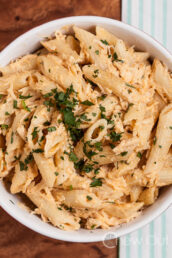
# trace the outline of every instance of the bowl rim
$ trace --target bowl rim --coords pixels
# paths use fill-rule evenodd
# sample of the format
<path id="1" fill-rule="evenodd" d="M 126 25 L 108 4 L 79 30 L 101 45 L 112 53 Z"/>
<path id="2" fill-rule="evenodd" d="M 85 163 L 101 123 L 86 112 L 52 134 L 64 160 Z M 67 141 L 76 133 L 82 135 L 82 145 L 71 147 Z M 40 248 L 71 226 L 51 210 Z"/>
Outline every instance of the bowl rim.
<path id="1" fill-rule="evenodd" d="M 62 28 L 66 24 L 73 24 L 76 22 L 84 22 L 86 23 L 92 21 L 93 25 L 97 22 L 102 22 L 100 23 L 109 25 L 116 26 L 123 29 L 124 28 L 129 30 L 129 33 L 133 32 L 137 34 L 138 36 L 143 37 L 153 45 L 155 49 L 158 48 L 163 55 L 170 59 L 172 56 L 170 52 L 161 44 L 151 36 L 135 27 L 120 21 L 109 18 L 104 17 L 87 15 L 88 16 L 73 16 L 62 18 L 47 22 L 41 25 L 35 27 L 29 30 L 18 37 L 2 50 L 0 54 L 0 58 L 5 58 L 6 53 L 11 49 L 14 49 L 16 45 L 26 38 L 30 37 L 34 33 L 40 32 L 41 29 L 45 27 L 50 27 L 56 24 L 59 26 L 61 24 Z M 45 233 L 44 230 L 32 227 L 31 222 L 29 222 L 18 214 L 14 214 L 12 210 L 8 204 L 6 204 L 0 197 L 0 206 L 11 216 L 16 220 L 30 229 L 45 236 L 59 240 L 62 240 L 72 242 L 92 242 L 103 241 L 105 234 L 105 232 L 102 228 L 101 232 L 103 232 L 99 235 L 90 234 L 89 239 L 88 236 L 83 237 L 73 237 L 65 235 L 66 236 L 61 236 L 59 232 L 55 235 L 49 232 Z M 148 216 L 148 218 L 141 221 L 133 225 L 127 229 L 127 227 L 120 231 L 123 231 L 116 236 L 119 237 L 130 233 L 144 226 L 149 223 L 157 217 L 163 212 L 171 205 L 172 201 L 172 197 L 169 193 L 169 198 L 166 198 L 162 206 L 161 206 L 154 212 L 152 216 Z M 115 229 L 111 228 L 110 227 L 109 232 L 115 232 Z"/>

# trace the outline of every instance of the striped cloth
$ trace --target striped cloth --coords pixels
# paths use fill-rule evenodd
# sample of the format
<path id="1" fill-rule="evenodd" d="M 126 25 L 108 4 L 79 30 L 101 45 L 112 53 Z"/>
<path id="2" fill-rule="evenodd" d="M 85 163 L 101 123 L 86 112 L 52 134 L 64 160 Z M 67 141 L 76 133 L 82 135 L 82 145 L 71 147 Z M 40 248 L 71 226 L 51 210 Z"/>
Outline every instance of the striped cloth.
<path id="1" fill-rule="evenodd" d="M 159 217 L 149 224 L 141 229 L 126 236 L 120 238 L 119 255 L 120 258 L 172 258 L 172 218 L 171 220 L 172 212 L 172 207 L 171 207 Z M 172 0 L 122 0 L 122 20 L 127 23 L 135 26 L 151 35 L 165 46 L 169 50 L 172 52 Z"/>

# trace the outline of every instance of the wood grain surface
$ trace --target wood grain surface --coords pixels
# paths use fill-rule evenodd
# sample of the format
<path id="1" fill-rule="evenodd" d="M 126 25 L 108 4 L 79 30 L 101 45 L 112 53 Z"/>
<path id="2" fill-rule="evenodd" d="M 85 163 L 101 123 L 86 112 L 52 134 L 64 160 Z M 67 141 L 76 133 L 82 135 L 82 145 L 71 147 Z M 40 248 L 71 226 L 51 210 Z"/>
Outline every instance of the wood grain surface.
<path id="1" fill-rule="evenodd" d="M 26 31 L 36 26 L 51 20 L 57 19 L 63 17 L 77 15 L 94 15 L 107 17 L 116 19 L 120 20 L 120 0 L 0 0 L 0 50 L 1 50 L 14 39 Z"/>
<path id="2" fill-rule="evenodd" d="M 113 18 L 120 20 L 120 15 L 121 5 L 120 0 L 0 0 L 0 51 L 14 39 L 26 31 L 36 26 L 51 20 L 57 19 L 63 17 L 75 15 L 95 15 Z M 117 248 L 106 248 L 102 242 L 85 244 L 77 243 L 72 243 L 54 240 L 40 235 L 28 229 L 13 219 L 0 208 L 0 258 L 72 258 L 76 257 L 81 258 L 113 258 L 117 257 Z"/>

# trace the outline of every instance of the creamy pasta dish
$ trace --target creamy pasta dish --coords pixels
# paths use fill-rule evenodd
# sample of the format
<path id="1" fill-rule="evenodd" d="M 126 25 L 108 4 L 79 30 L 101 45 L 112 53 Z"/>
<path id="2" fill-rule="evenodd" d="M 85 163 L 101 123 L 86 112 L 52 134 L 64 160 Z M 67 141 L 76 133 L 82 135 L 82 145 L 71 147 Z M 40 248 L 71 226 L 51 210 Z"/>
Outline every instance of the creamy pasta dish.
<path id="1" fill-rule="evenodd" d="M 10 190 L 12 194 L 22 193 L 28 197 L 35 206 L 33 213 L 40 215 L 45 222 L 50 222 L 55 226 L 64 230 L 77 230 L 81 228 L 92 229 L 101 228 L 105 229 L 128 222 L 138 216 L 145 207 L 153 204 L 158 196 L 161 187 L 172 184 L 172 116 L 172 77 L 166 66 L 157 59 L 150 60 L 149 53 L 136 51 L 133 46 L 128 46 L 125 42 L 101 27 L 96 27 L 94 34 L 73 25 L 73 33 L 64 33 L 57 31 L 54 35 L 41 42 L 42 48 L 33 54 L 29 54 L 20 58 L 1 68 L 0 87 L 0 179 L 10 182 Z"/>

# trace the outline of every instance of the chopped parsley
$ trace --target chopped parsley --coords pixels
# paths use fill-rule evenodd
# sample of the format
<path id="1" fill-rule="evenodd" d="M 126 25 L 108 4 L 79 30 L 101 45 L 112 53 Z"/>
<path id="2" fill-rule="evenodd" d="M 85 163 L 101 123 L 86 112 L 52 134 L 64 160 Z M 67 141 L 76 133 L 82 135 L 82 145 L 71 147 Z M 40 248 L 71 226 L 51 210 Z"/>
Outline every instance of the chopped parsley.
<path id="1" fill-rule="evenodd" d="M 102 186 L 102 182 L 100 178 L 97 178 L 93 177 L 92 180 L 91 184 L 90 182 L 90 187 L 93 187 Z"/>
<path id="2" fill-rule="evenodd" d="M 47 107 L 47 111 L 50 111 L 50 107 L 54 107 L 54 105 L 51 99 L 49 100 L 47 100 L 42 103 Z"/>
<path id="3" fill-rule="evenodd" d="M 26 111 L 31 112 L 30 108 L 27 106 L 24 100 L 23 99 L 21 103 L 22 105 L 22 106 Z"/>
<path id="4" fill-rule="evenodd" d="M 32 97 L 30 94 L 26 96 L 20 94 L 19 97 L 19 99 L 28 99 Z"/>
<path id="5" fill-rule="evenodd" d="M 56 131 L 56 127 L 52 126 L 53 127 L 49 127 L 47 128 L 48 132 L 51 132 Z"/>
<path id="6" fill-rule="evenodd" d="M 106 117 L 106 115 L 104 114 L 106 111 L 105 107 L 100 104 L 99 107 L 99 108 L 101 112 L 100 116 L 102 116 L 100 117 L 108 121 L 106 122 L 109 124 L 113 124 L 114 122 L 114 121 Z"/>
<path id="7" fill-rule="evenodd" d="M 11 137 L 11 145 L 13 143 L 13 139 L 14 133 L 12 130 Z"/>
<path id="8" fill-rule="evenodd" d="M 95 176 L 96 175 L 100 173 L 99 172 L 100 168 L 96 168 L 94 171 Z"/>
<path id="9" fill-rule="evenodd" d="M 58 172 L 54 172 L 54 173 L 57 177 L 59 174 Z"/>
<path id="10" fill-rule="evenodd" d="M 32 152 L 35 153 L 41 153 L 45 152 L 41 149 L 39 148 L 37 149 L 33 149 Z"/>
<path id="11" fill-rule="evenodd" d="M 72 151 L 69 153 L 65 151 L 64 154 L 68 155 L 69 156 L 69 160 L 75 163 L 76 161 L 77 163 L 78 159 L 74 152 Z"/>
<path id="12" fill-rule="evenodd" d="M 91 150 L 87 151 L 87 146 L 92 147 L 90 144 L 90 141 L 86 141 L 88 142 L 84 142 L 83 151 L 86 156 L 91 160 L 93 156 L 97 155 L 97 153 Z"/>
<path id="13" fill-rule="evenodd" d="M 69 186 L 70 190 L 73 190 L 73 186 L 71 185 Z"/>
<path id="14" fill-rule="evenodd" d="M 14 100 L 13 103 L 13 108 L 15 109 L 19 108 L 17 106 L 17 100 Z"/>
<path id="15" fill-rule="evenodd" d="M 84 101 L 80 103 L 87 106 L 91 106 L 95 104 L 93 103 L 88 100 Z"/>
<path id="16" fill-rule="evenodd" d="M 26 165 L 30 163 L 33 159 L 33 156 L 31 152 L 30 152 L 28 156 L 26 157 L 24 161 Z"/>
<path id="17" fill-rule="evenodd" d="M 74 162 L 77 162 L 78 160 L 78 159 L 74 152 L 71 152 L 69 155 L 69 159 Z"/>
<path id="18" fill-rule="evenodd" d="M 114 131 L 113 130 L 110 134 L 110 140 L 111 138 L 112 142 L 115 142 L 120 141 L 120 140 L 122 136 L 122 134 L 121 133 L 117 133 Z"/>
<path id="19" fill-rule="evenodd" d="M 118 56 L 116 52 L 113 54 L 113 58 L 112 62 L 115 62 L 113 61 L 124 63 L 124 61 L 118 58 Z"/>
<path id="20" fill-rule="evenodd" d="M 84 159 L 80 159 L 79 161 L 74 163 L 74 166 L 76 170 L 82 171 L 85 163 Z"/>
<path id="21" fill-rule="evenodd" d="M 112 150 L 113 149 L 115 148 L 115 145 L 111 143 L 109 144 Z"/>
<path id="22" fill-rule="evenodd" d="M 49 126 L 51 123 L 48 121 L 47 121 L 42 124 L 45 126 Z"/>
<path id="23" fill-rule="evenodd" d="M 103 44 L 108 45 L 110 44 L 105 40 L 100 40 Z"/>
<path id="24" fill-rule="evenodd" d="M 86 78 L 87 82 L 91 84 L 93 89 L 97 86 L 94 82 L 87 78 L 87 80 Z"/>
<path id="25" fill-rule="evenodd" d="M 121 155 L 122 156 L 125 156 L 129 153 L 127 151 L 121 152 L 120 156 Z"/>
<path id="26" fill-rule="evenodd" d="M 102 130 L 104 129 L 104 126 L 99 126 L 99 129 Z"/>
<path id="27" fill-rule="evenodd" d="M 23 171 L 28 169 L 28 168 L 24 162 L 23 161 L 19 161 L 20 171 Z"/>
<path id="28" fill-rule="evenodd" d="M 97 55 L 99 55 L 99 50 L 96 50 L 95 53 Z"/>
<path id="29" fill-rule="evenodd" d="M 31 132 L 32 138 L 32 140 L 36 139 L 38 135 L 39 130 L 37 130 L 37 127 L 34 127 L 34 129 L 32 133 Z"/>
<path id="30" fill-rule="evenodd" d="M 92 115 L 93 117 L 94 115 L 94 117 L 98 114 L 93 112 Z"/>
<path id="31" fill-rule="evenodd" d="M 104 94 L 100 97 L 99 98 L 100 100 L 104 100 L 107 96 L 108 95 Z"/>
<path id="32" fill-rule="evenodd" d="M 58 91 L 56 90 L 58 89 L 53 89 L 51 95 L 51 93 L 44 95 L 44 97 L 48 98 L 52 96 L 53 93 L 53 95 L 54 101 L 53 99 L 49 99 L 45 100 L 43 104 L 47 106 L 47 110 L 50 111 L 50 107 L 52 107 L 56 106 L 57 110 L 59 110 L 62 115 L 62 121 L 59 122 L 63 122 L 67 130 L 69 131 L 71 138 L 75 145 L 83 136 L 83 130 L 79 128 L 81 121 L 80 119 L 78 122 L 78 117 L 74 115 L 74 111 L 73 111 L 75 107 L 79 102 L 76 98 L 71 96 L 71 94 L 77 96 L 77 92 L 74 89 L 72 83 L 69 88 L 67 88 L 66 92 Z M 85 104 L 91 104 L 86 102 Z M 49 124 L 44 124 L 47 125 Z"/>
<path id="33" fill-rule="evenodd" d="M 92 200 L 92 197 L 88 195 L 86 197 L 88 201 Z"/>
<path id="34" fill-rule="evenodd" d="M 127 108 L 126 112 L 128 112 L 129 108 L 134 105 L 133 103 L 129 103 Z"/>
<path id="35" fill-rule="evenodd" d="M 155 136 L 153 140 L 153 144 L 155 145 L 157 141 L 157 137 Z"/>
<path id="36" fill-rule="evenodd" d="M 91 164 L 86 164 L 85 166 L 84 164 L 83 171 L 87 173 L 88 173 L 92 171 L 93 169 L 93 165 Z"/>
<path id="37" fill-rule="evenodd" d="M 103 150 L 102 145 L 102 143 L 100 142 L 96 142 L 94 145 L 97 150 L 102 151 Z"/>
<path id="38" fill-rule="evenodd" d="M 172 130 L 172 126 L 171 126 L 168 128 Z"/>
<path id="39" fill-rule="evenodd" d="M 48 93 L 43 95 L 44 98 L 47 98 L 53 96 L 53 93 L 51 92 Z"/>
<path id="40" fill-rule="evenodd" d="M 142 158 L 142 154 L 143 153 L 139 152 L 137 153 L 137 157 L 141 159 Z"/>
<path id="41" fill-rule="evenodd" d="M 126 86 L 132 88 L 136 89 L 134 86 L 128 83 L 125 83 Z"/>
<path id="42" fill-rule="evenodd" d="M 100 104 L 99 107 L 99 108 L 102 113 L 105 112 L 106 112 L 106 111 L 105 107 Z"/>
<path id="43" fill-rule="evenodd" d="M 3 129 L 8 129 L 8 125 L 6 124 L 2 124 L 1 127 Z"/>
<path id="44" fill-rule="evenodd" d="M 6 117 L 7 116 L 11 114 L 9 112 L 5 112 Z"/>
<path id="45" fill-rule="evenodd" d="M 81 114 L 83 115 L 80 115 L 78 122 L 80 122 L 80 120 L 88 121 L 92 121 L 91 120 L 90 118 L 89 120 L 85 114 Z"/>
<path id="46" fill-rule="evenodd" d="M 95 71 L 94 69 L 94 74 L 92 75 L 94 78 L 98 77 L 99 71 L 97 68 Z"/>
<path id="47" fill-rule="evenodd" d="M 17 156 L 19 157 L 15 156 L 14 157 L 15 162 L 16 161 L 20 159 L 21 155 Z"/>
<path id="48" fill-rule="evenodd" d="M 39 143 L 43 141 L 45 138 L 45 136 L 43 134 L 39 140 Z"/>
<path id="49" fill-rule="evenodd" d="M 159 145 L 159 148 L 162 148 L 162 145 Z"/>

